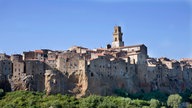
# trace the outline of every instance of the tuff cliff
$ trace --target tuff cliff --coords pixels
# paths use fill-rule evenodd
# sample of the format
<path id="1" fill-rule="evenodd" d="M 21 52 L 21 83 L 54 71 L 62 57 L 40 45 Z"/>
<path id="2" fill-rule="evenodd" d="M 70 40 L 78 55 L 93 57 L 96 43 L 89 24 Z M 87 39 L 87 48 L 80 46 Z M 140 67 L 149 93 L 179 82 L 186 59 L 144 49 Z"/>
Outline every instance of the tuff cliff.
<path id="1" fill-rule="evenodd" d="M 0 54 L 0 88 L 7 90 L 5 91 L 23 90 L 40 91 L 45 92 L 49 95 L 58 93 L 65 94 L 71 94 L 77 97 L 81 97 L 93 94 L 104 95 L 113 95 L 115 90 L 122 89 L 130 93 L 143 92 L 148 92 L 152 91 L 157 90 L 168 93 L 177 93 L 185 91 L 187 89 L 192 91 L 192 59 L 182 59 L 178 61 L 165 58 L 155 58 L 149 57 L 147 51 L 147 47 L 143 44 L 139 45 L 125 46 L 122 37 L 123 33 L 121 32 L 121 28 L 118 26 L 114 28 L 113 41 L 112 48 L 109 43 L 106 48 L 90 49 L 78 46 L 71 47 L 67 50 L 63 51 L 54 51 L 46 49 L 24 52 L 23 55 L 17 54 L 9 56 L 5 54 Z"/>

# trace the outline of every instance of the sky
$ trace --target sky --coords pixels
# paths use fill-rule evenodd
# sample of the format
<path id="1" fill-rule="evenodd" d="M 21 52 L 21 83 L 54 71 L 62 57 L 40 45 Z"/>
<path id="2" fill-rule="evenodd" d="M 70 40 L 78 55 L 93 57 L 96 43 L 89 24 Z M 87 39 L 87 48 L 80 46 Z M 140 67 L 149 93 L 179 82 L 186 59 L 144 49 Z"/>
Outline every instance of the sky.
<path id="1" fill-rule="evenodd" d="M 66 50 L 74 45 L 86 47 L 90 49 L 99 48 L 104 48 L 107 44 L 112 43 L 114 26 L 121 26 L 123 34 L 123 39 L 126 46 L 141 44 L 145 44 L 148 48 L 148 53 L 150 57 L 167 57 L 171 59 L 192 58 L 192 1 L 188 0 L 0 0 L 0 53 L 14 54 L 18 53 L 22 54 L 23 51 L 26 51 L 39 49 Z"/>

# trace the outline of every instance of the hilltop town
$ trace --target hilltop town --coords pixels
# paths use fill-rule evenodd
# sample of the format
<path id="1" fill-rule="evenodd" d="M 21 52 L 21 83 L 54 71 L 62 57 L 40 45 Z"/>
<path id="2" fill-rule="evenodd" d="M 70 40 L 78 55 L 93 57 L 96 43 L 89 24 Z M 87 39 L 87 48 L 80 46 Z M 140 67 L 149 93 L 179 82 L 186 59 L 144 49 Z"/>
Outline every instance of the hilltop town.
<path id="1" fill-rule="evenodd" d="M 14 54 L 10 56 L 3 53 L 0 54 L 0 87 L 6 91 L 26 90 L 33 91 L 38 91 L 45 92 L 49 95 L 58 93 L 65 94 L 71 94 L 77 97 L 87 96 L 92 94 L 105 95 L 113 95 L 116 89 L 121 89 L 126 91 L 129 93 L 144 92 L 148 92 L 158 90 L 162 92 L 169 93 L 180 93 L 186 90 L 192 90 L 192 59 L 171 60 L 165 57 L 163 58 L 153 58 L 148 55 L 147 48 L 144 44 L 128 46 L 124 46 L 123 35 L 122 31 L 120 26 L 114 26 L 113 40 L 112 44 L 108 44 L 105 48 L 90 49 L 79 46 L 73 46 L 67 50 L 61 51 L 55 51 L 47 49 L 43 49 L 39 50 L 23 52 L 23 54 Z"/>

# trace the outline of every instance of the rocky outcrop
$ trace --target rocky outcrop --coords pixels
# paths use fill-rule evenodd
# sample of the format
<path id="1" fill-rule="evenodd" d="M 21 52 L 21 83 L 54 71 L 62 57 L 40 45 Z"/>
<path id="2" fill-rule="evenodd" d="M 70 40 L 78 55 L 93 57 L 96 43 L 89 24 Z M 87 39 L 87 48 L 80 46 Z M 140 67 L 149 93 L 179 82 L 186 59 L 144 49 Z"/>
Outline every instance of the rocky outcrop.
<path id="1" fill-rule="evenodd" d="M 55 74 L 57 73 L 52 70 L 46 70 L 45 75 L 45 90 L 47 95 L 52 94 L 60 93 L 62 88 L 61 88 L 60 84 L 60 80 L 61 80 L 59 75 L 57 74 Z"/>

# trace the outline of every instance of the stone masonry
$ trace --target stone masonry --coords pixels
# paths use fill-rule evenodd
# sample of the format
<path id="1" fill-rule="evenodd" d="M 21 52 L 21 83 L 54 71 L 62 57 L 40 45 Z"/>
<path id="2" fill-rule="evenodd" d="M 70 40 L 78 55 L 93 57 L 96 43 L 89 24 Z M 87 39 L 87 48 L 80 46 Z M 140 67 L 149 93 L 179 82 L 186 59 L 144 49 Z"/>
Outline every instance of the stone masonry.
<path id="1" fill-rule="evenodd" d="M 147 48 L 144 44 L 128 46 L 124 46 L 124 43 L 122 38 L 123 34 L 120 26 L 115 26 L 114 29 L 112 48 L 109 43 L 106 48 L 90 49 L 78 46 L 74 46 L 64 51 L 54 51 L 46 49 L 24 52 L 23 55 L 17 54 L 9 56 L 5 54 L 0 54 L 0 87 L 7 91 L 23 90 L 38 91 L 44 92 L 44 91 L 48 94 L 46 95 L 59 93 L 64 94 L 71 94 L 77 97 L 81 97 L 86 96 L 93 94 L 104 95 L 114 95 L 114 91 L 118 89 L 124 90 L 130 93 L 143 92 L 148 92 L 152 91 L 157 90 L 168 93 L 179 93 L 184 91 L 187 89 L 192 91 L 192 59 L 182 59 L 178 61 L 169 59 L 165 57 L 159 58 L 155 58 L 149 57 L 147 52 Z"/>

